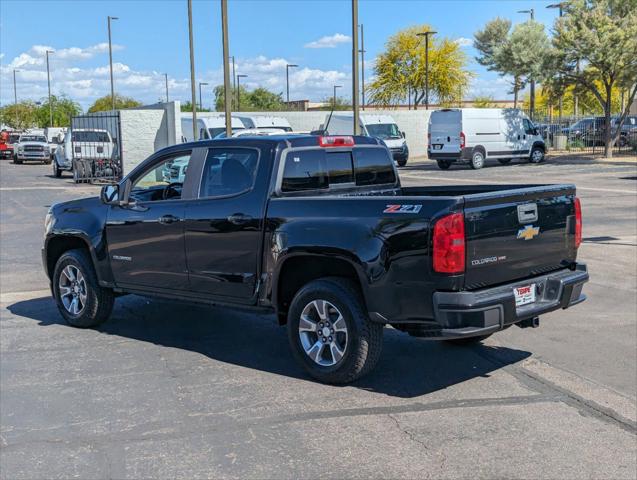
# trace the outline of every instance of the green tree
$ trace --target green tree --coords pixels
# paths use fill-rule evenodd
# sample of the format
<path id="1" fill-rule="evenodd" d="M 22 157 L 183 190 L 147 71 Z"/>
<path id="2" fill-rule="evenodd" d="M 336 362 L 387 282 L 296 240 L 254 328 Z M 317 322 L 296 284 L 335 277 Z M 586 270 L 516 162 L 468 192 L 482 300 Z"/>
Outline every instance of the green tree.
<path id="1" fill-rule="evenodd" d="M 180 108 L 181 112 L 192 112 L 192 104 L 190 101 L 186 101 L 180 104 Z M 196 106 L 196 110 L 199 112 L 209 112 L 212 110 L 208 109 L 201 109 L 197 102 Z"/>
<path id="2" fill-rule="evenodd" d="M 414 109 L 425 100 L 425 58 L 425 40 L 416 33 L 432 30 L 428 25 L 416 25 L 400 31 L 389 38 L 386 44 L 385 51 L 378 56 L 374 67 L 375 79 L 369 84 L 370 102 L 379 105 L 389 106 L 401 103 L 408 94 L 413 95 Z M 446 38 L 431 37 L 429 43 L 429 95 L 440 103 L 457 101 L 467 87 L 472 74 L 466 70 L 467 57 L 456 42 Z"/>
<path id="3" fill-rule="evenodd" d="M 328 96 L 330 97 L 325 97 L 322 101 L 324 104 L 324 106 L 320 107 L 319 110 L 329 111 L 334 110 L 339 111 L 343 111 L 352 110 L 352 106 L 350 101 L 344 97 L 337 96 L 335 100 L 333 96 Z"/>
<path id="4" fill-rule="evenodd" d="M 264 88 L 260 87 L 250 91 L 246 88 L 240 85 L 240 101 L 238 105 L 236 103 L 236 91 L 233 90 L 233 94 L 231 110 L 235 111 L 239 109 L 242 111 L 278 111 L 285 110 L 285 106 L 282 97 L 282 93 L 276 94 Z M 223 85 L 220 85 L 214 88 L 215 102 L 215 109 L 218 111 L 224 111 L 225 107 L 225 97 Z"/>
<path id="5" fill-rule="evenodd" d="M 602 108 L 605 117 L 604 140 L 606 157 L 612 157 L 612 149 L 620 134 L 620 128 L 616 128 L 615 135 L 611 135 L 610 121 L 614 89 L 628 91 L 628 100 L 620 118 L 620 126 L 629 112 L 629 106 L 634 100 L 637 93 L 637 0 L 572 0 L 564 4 L 564 16 L 556 20 L 552 44 L 553 48 L 547 53 L 546 72 L 546 83 L 558 92 L 568 85 L 573 85 L 591 93 Z"/>
<path id="6" fill-rule="evenodd" d="M 38 126 L 37 119 L 37 115 L 38 105 L 34 102 L 29 100 L 19 102 L 16 104 L 10 104 L 2 107 L 2 116 L 3 122 L 10 126 L 11 128 L 20 130 L 28 128 L 32 128 Z"/>
<path id="7" fill-rule="evenodd" d="M 473 104 L 474 108 L 495 108 L 494 98 L 490 96 L 476 96 L 473 100 Z"/>
<path id="8" fill-rule="evenodd" d="M 112 110 L 112 103 L 111 96 L 107 95 L 98 99 L 89 107 L 88 112 L 90 113 L 102 111 L 108 111 Z M 122 96 L 115 93 L 115 110 L 137 107 L 142 105 L 142 103 L 130 97 Z"/>
<path id="9" fill-rule="evenodd" d="M 38 128 L 44 128 L 50 126 L 50 114 L 48 98 L 42 102 L 34 102 L 30 100 L 23 101 L 3 107 L 1 112 L 3 120 L 6 124 L 15 129 Z M 52 96 L 51 99 L 53 122 L 53 126 L 69 126 L 71 116 L 81 114 L 81 109 L 78 103 L 63 95 L 61 96 Z"/>
<path id="10" fill-rule="evenodd" d="M 500 18 L 496 18 L 486 24 L 485 28 L 474 34 L 474 46 L 481 54 L 475 59 L 489 70 L 498 72 L 502 75 L 508 75 L 512 77 L 512 88 L 514 96 L 514 106 L 517 107 L 518 101 L 518 92 L 525 86 L 528 81 L 541 78 L 543 71 L 545 54 L 550 45 L 543 25 L 532 20 L 516 25 L 511 32 L 511 21 Z"/>

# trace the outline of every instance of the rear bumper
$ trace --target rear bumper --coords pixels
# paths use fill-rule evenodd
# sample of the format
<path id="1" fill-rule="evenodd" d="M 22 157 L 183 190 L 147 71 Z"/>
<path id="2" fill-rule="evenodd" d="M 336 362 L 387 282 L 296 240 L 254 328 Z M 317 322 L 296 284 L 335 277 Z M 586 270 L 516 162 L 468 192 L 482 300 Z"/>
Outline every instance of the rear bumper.
<path id="1" fill-rule="evenodd" d="M 582 302 L 587 298 L 582 293 L 582 287 L 589 279 L 586 264 L 577 264 L 575 270 L 567 269 L 536 277 L 496 287 L 473 292 L 436 292 L 433 296 L 435 320 L 441 327 L 436 336 L 446 338 L 461 338 L 477 336 L 493 333 L 510 325 L 559 309 L 564 309 Z M 516 308 L 513 290 L 515 287 L 532 284 L 536 284 L 536 302 Z"/>

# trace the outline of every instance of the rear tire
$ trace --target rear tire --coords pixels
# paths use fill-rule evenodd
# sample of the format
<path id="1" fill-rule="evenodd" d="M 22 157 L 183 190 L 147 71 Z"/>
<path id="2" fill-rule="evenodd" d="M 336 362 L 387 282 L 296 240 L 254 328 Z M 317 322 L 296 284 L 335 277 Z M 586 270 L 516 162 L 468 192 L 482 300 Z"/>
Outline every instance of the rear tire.
<path id="1" fill-rule="evenodd" d="M 114 302 L 114 295 L 111 289 L 100 287 L 97 278 L 92 262 L 87 252 L 81 249 L 74 249 L 66 252 L 58 259 L 53 273 L 52 284 L 54 297 L 59 311 L 69 325 L 80 328 L 89 328 L 98 326 L 110 317 Z"/>
<path id="2" fill-rule="evenodd" d="M 450 168 L 451 164 L 451 162 L 446 160 L 437 160 L 437 164 L 440 169 L 443 170 L 447 170 Z"/>
<path id="3" fill-rule="evenodd" d="M 509 164 L 511 161 L 510 157 L 505 159 L 498 159 L 498 162 L 503 165 Z"/>
<path id="4" fill-rule="evenodd" d="M 53 161 L 53 173 L 54 177 L 59 178 L 61 177 L 61 170 L 59 169 L 56 161 Z"/>
<path id="5" fill-rule="evenodd" d="M 465 346 L 474 345 L 480 343 L 490 337 L 493 334 L 483 335 L 479 336 L 464 338 L 453 339 L 445 340 L 445 342 L 458 346 Z"/>
<path id="6" fill-rule="evenodd" d="M 407 159 L 403 159 L 401 160 L 397 160 L 397 163 L 399 167 L 405 167 L 407 163 Z"/>
<path id="7" fill-rule="evenodd" d="M 360 292 L 353 282 L 347 279 L 336 277 L 327 277 L 309 282 L 299 290 L 292 301 L 288 314 L 287 326 L 289 343 L 294 357 L 313 378 L 325 383 L 342 384 L 351 382 L 370 372 L 378 361 L 382 347 L 383 325 L 371 322 L 367 314 Z"/>
<path id="8" fill-rule="evenodd" d="M 471 158 L 470 164 L 472 169 L 481 169 L 484 165 L 485 161 L 485 157 L 483 152 L 480 150 L 474 150 L 474 151 Z"/>
<path id="9" fill-rule="evenodd" d="M 20 161 L 16 156 L 13 161 L 14 164 L 21 164 L 23 163 L 21 159 Z"/>

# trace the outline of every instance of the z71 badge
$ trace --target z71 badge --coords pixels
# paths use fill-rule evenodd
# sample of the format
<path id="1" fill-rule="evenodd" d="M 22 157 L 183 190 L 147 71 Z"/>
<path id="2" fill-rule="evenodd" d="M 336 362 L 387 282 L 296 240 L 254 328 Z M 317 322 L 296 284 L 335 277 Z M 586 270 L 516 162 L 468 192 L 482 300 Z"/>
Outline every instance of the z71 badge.
<path id="1" fill-rule="evenodd" d="M 383 213 L 393 213 L 397 214 L 406 213 L 419 213 L 422 207 L 422 204 L 410 205 L 402 205 L 387 205 Z"/>

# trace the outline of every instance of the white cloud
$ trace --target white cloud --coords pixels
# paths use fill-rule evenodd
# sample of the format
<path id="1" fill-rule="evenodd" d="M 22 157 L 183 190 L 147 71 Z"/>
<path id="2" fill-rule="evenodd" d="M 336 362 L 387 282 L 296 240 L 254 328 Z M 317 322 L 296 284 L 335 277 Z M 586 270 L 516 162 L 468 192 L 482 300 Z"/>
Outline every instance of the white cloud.
<path id="1" fill-rule="evenodd" d="M 9 69 L 36 66 L 42 66 L 46 64 L 46 50 L 54 52 L 50 56 L 50 61 L 60 65 L 67 64 L 70 62 L 82 60 L 88 60 L 100 54 L 104 54 L 108 52 L 108 43 L 101 43 L 84 48 L 74 47 L 58 49 L 48 45 L 34 45 L 27 51 L 14 58 L 8 65 Z M 113 45 L 113 51 L 123 50 L 123 47 L 119 45 Z"/>
<path id="2" fill-rule="evenodd" d="M 461 37 L 454 40 L 460 47 L 465 48 L 463 47 L 468 47 L 473 45 L 473 40 L 469 38 L 463 37 Z"/>
<path id="3" fill-rule="evenodd" d="M 305 48 L 335 48 L 340 44 L 347 43 L 351 42 L 351 37 L 340 33 L 335 33 L 334 35 L 328 36 L 324 36 L 319 39 L 315 41 L 310 42 L 304 45 Z"/>
<path id="4" fill-rule="evenodd" d="M 502 77 L 497 77 L 495 78 L 474 78 L 471 83 L 469 90 L 466 96 L 468 98 L 473 98 L 477 96 L 489 96 L 496 100 L 512 99 L 512 94 L 510 93 L 511 85 L 509 79 Z"/>

